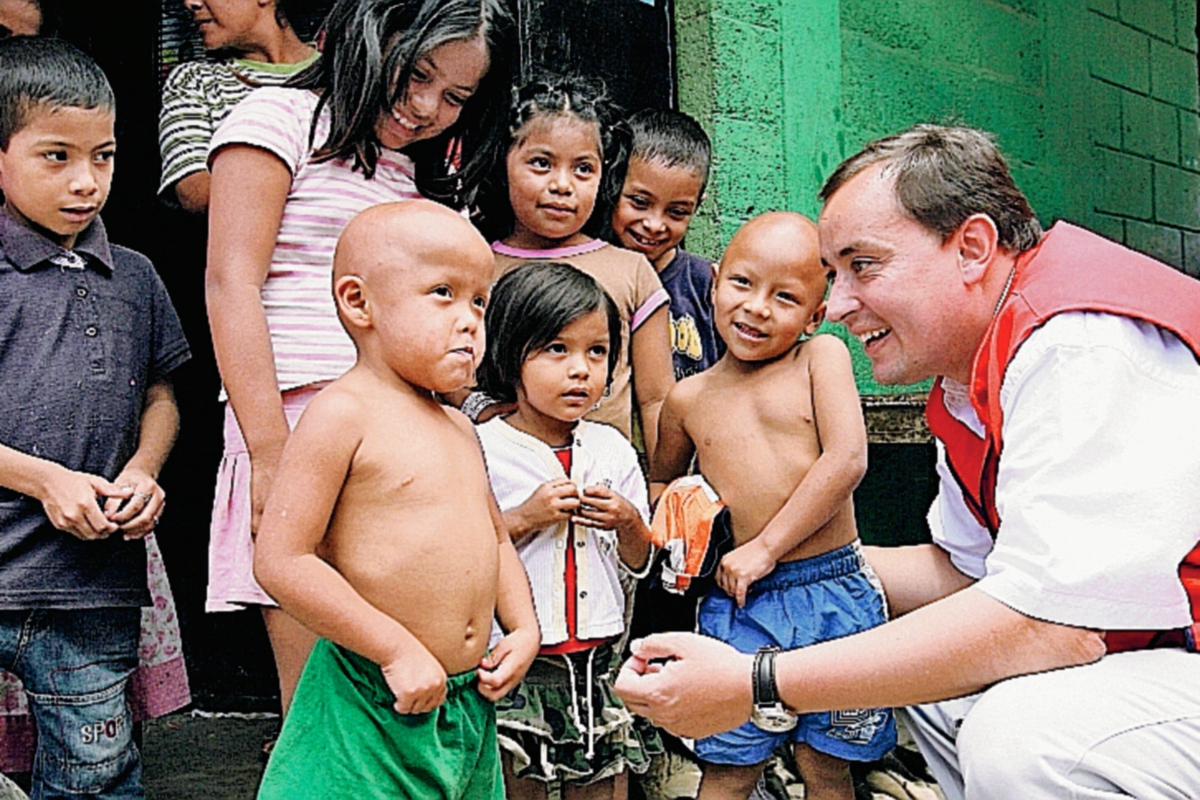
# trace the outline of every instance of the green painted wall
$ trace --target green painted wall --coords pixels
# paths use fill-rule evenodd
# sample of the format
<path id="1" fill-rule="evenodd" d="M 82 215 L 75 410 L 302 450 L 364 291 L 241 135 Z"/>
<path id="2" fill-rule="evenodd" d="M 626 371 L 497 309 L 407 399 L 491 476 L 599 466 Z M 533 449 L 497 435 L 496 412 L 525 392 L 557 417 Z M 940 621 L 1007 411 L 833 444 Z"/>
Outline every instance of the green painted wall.
<path id="1" fill-rule="evenodd" d="M 834 165 L 869 140 L 921 121 L 958 121 L 995 132 L 1018 180 L 1046 225 L 1061 217 L 1073 220 L 1200 276 L 1200 122 L 1198 118 L 1195 0 L 675 0 L 680 108 L 699 119 L 715 140 L 714 172 L 707 199 L 689 233 L 688 247 L 716 257 L 741 222 L 763 211 L 786 208 L 813 215 L 820 211 L 815 192 Z M 856 358 L 860 387 L 866 395 L 910 391 L 912 387 L 881 387 L 873 383 L 860 353 Z"/>

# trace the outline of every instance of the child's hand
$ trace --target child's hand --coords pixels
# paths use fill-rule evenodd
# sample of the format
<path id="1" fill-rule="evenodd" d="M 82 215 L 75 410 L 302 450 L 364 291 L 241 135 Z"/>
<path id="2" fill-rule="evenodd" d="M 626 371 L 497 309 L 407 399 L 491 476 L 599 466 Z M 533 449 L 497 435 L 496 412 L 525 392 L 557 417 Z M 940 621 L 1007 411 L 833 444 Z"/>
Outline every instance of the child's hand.
<path id="1" fill-rule="evenodd" d="M 48 518 L 53 526 L 84 540 L 104 539 L 119 529 L 118 524 L 107 517 L 99 502 L 102 497 L 119 500 L 130 498 L 133 493 L 132 489 L 109 482 L 98 476 L 57 467 L 51 473 L 38 497 Z"/>
<path id="2" fill-rule="evenodd" d="M 565 477 L 546 482 L 538 487 L 530 497 L 513 511 L 520 521 L 516 525 L 509 524 L 514 536 L 526 535 L 570 518 L 580 504 L 578 489 L 570 479 Z"/>
<path id="3" fill-rule="evenodd" d="M 723 557 L 719 566 L 716 577 L 718 585 L 737 601 L 738 607 L 744 607 L 747 591 L 753 583 L 771 572 L 778 561 L 758 538 L 756 538 L 734 549 Z"/>
<path id="4" fill-rule="evenodd" d="M 251 494 L 251 531 L 253 535 L 257 535 L 265 502 L 279 464 L 281 450 L 270 454 L 265 454 L 258 456 L 251 454 L 250 458 L 251 472 L 250 482 Z"/>
<path id="5" fill-rule="evenodd" d="M 645 526 L 640 514 L 637 510 L 627 499 L 604 484 L 597 484 L 584 489 L 579 507 L 573 519 L 577 523 L 599 529 L 638 534 Z"/>
<path id="6" fill-rule="evenodd" d="M 415 714 L 428 712 L 445 702 L 447 677 L 443 667 L 425 647 L 416 647 L 388 664 L 381 665 L 382 673 L 388 686 L 396 697 L 393 707 L 399 714 Z"/>
<path id="7" fill-rule="evenodd" d="M 495 702 L 510 693 L 521 681 L 538 653 L 541 640 L 539 630 L 535 627 L 515 630 L 507 635 L 481 660 L 478 675 L 478 689 L 485 698 Z"/>
<path id="8" fill-rule="evenodd" d="M 619 555 L 626 565 L 635 570 L 639 570 L 645 565 L 650 549 L 651 532 L 636 507 L 620 494 L 602 483 L 585 489 L 581 499 L 580 509 L 574 518 L 577 523 L 600 529 L 616 531 Z"/>
<path id="9" fill-rule="evenodd" d="M 108 496 L 104 505 L 104 513 L 108 520 L 118 525 L 126 540 L 142 538 L 154 529 L 165 507 L 165 493 L 153 477 L 140 469 L 127 468 L 113 482 L 132 493 L 121 496 Z"/>

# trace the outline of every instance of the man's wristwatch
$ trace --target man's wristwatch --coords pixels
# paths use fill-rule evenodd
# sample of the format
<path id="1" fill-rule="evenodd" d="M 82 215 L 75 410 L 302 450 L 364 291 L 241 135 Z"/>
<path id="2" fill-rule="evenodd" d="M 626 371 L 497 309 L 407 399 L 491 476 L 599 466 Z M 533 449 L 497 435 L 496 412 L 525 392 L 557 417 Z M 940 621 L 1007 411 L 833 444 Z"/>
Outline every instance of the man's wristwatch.
<path id="1" fill-rule="evenodd" d="M 755 654 L 752 679 L 753 697 L 753 707 L 751 722 L 762 730 L 772 733 L 781 733 L 793 729 L 798 723 L 798 716 L 790 711 L 783 705 L 777 687 L 775 671 L 775 657 L 781 652 L 779 647 L 761 647 Z"/>

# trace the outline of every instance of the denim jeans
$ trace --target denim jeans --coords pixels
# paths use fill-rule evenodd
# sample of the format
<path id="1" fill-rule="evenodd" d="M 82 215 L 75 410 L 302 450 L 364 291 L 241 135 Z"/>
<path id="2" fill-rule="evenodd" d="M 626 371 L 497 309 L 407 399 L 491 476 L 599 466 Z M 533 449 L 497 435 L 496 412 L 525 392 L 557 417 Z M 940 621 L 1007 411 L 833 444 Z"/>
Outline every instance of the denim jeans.
<path id="1" fill-rule="evenodd" d="M 137 647 L 140 628 L 140 609 L 133 607 L 68 610 L 40 610 L 0 611 L 0 666 L 18 676 L 26 688 L 38 733 L 38 747 L 34 762 L 31 800 L 53 800 L 81 797 L 121 800 L 142 797 L 140 756 L 132 739 L 132 719 L 125 693 L 126 685 L 137 664 Z"/>

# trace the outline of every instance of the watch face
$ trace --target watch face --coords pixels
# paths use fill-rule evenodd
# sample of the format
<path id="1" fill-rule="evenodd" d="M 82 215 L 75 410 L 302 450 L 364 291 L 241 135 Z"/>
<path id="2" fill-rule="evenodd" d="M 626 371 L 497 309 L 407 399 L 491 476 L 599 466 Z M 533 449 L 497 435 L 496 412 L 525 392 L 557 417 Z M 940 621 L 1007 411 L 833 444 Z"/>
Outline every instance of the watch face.
<path id="1" fill-rule="evenodd" d="M 786 710 L 781 703 L 764 706 L 755 705 L 752 712 L 751 721 L 755 726 L 766 732 L 773 733 L 781 733 L 789 731 L 796 727 L 798 723 L 798 716 Z"/>

